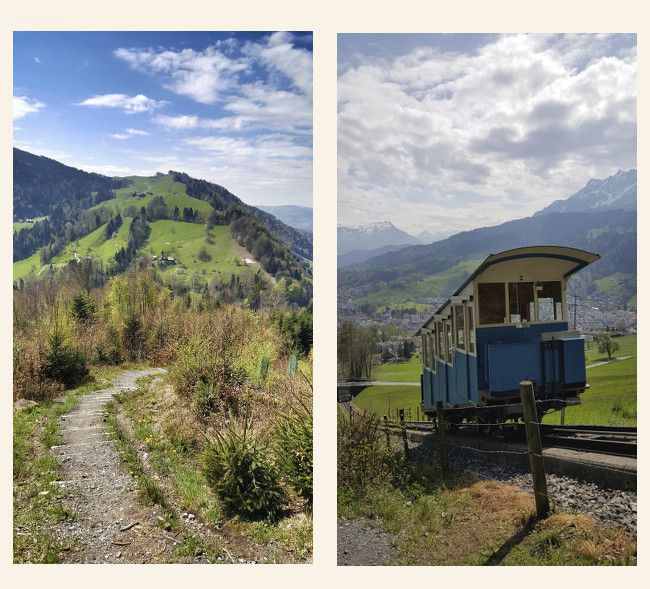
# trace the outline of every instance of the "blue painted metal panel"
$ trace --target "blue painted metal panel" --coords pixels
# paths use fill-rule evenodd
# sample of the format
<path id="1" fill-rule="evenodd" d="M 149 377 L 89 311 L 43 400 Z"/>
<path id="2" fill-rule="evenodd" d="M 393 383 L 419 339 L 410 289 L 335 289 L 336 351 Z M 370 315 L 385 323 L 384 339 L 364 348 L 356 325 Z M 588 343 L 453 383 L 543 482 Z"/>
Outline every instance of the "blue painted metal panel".
<path id="1" fill-rule="evenodd" d="M 584 341 L 581 337 L 576 339 L 564 340 L 563 344 L 564 350 L 565 382 L 569 384 L 582 383 L 586 382 L 586 371 L 585 360 Z"/>
<path id="2" fill-rule="evenodd" d="M 519 389 L 519 383 L 523 380 L 531 380 L 537 385 L 542 384 L 541 344 L 534 342 L 529 343 L 491 344 L 487 346 L 488 363 L 490 368 L 489 375 L 489 390 L 491 394 L 496 394 Z"/>
<path id="3" fill-rule="evenodd" d="M 555 322 L 551 323 L 536 324 L 525 327 L 507 326 L 476 328 L 477 359 L 477 389 L 482 390 L 490 390 L 490 375 L 491 369 L 488 362 L 488 345 L 495 344 L 524 343 L 541 342 L 542 333 L 567 330 L 568 326 L 567 322 Z"/>

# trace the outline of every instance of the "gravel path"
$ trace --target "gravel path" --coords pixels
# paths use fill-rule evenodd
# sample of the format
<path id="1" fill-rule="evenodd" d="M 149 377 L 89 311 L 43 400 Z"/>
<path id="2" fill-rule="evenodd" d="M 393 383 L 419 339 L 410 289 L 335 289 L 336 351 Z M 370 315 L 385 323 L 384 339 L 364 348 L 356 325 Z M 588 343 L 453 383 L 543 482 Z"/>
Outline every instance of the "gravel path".
<path id="1" fill-rule="evenodd" d="M 125 372 L 116 378 L 112 387 L 83 396 L 75 410 L 61 417 L 61 432 L 65 444 L 52 448 L 62 462 L 63 480 L 58 482 L 64 494 L 64 505 L 77 515 L 72 522 L 63 522 L 56 527 L 55 534 L 65 545 L 62 561 L 69 563 L 143 563 L 168 562 L 173 556 L 173 540 L 159 525 L 161 515 L 159 506 L 144 507 L 138 501 L 135 481 L 124 467 L 112 441 L 108 439 L 106 423 L 106 406 L 113 396 L 122 391 L 135 389 L 137 379 L 144 376 L 163 373 L 163 368 Z"/>
<path id="2" fill-rule="evenodd" d="M 381 522 L 377 520 L 370 520 L 363 517 L 350 521 L 342 519 L 338 521 L 337 532 L 337 565 L 342 566 L 349 566 L 386 565 L 390 564 L 396 553 L 393 537 L 381 529 Z"/>

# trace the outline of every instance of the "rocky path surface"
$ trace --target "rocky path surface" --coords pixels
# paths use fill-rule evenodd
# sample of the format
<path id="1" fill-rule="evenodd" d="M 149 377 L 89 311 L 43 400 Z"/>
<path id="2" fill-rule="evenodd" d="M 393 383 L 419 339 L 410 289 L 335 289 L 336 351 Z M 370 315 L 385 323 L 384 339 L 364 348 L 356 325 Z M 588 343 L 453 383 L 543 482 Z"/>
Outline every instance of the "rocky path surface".
<path id="1" fill-rule="evenodd" d="M 164 373 L 163 369 L 126 371 L 115 379 L 114 386 L 83 396 L 75 410 L 61 417 L 61 432 L 64 444 L 51 449 L 57 453 L 62 464 L 63 480 L 58 482 L 63 492 L 65 506 L 76 514 L 73 521 L 60 523 L 54 533 L 64 544 L 63 563 L 152 563 L 173 561 L 174 540 L 159 525 L 161 514 L 159 506 L 145 507 L 139 503 L 135 480 L 127 471 L 115 447 L 115 442 L 109 439 L 106 417 L 106 405 L 118 392 L 137 389 L 136 381 L 144 376 Z"/>
<path id="2" fill-rule="evenodd" d="M 396 555 L 395 540 L 393 536 L 383 531 L 381 527 L 381 522 L 364 518 L 358 518 L 354 520 L 347 520 L 339 519 L 337 529 L 337 566 L 374 566 L 389 565 Z"/>

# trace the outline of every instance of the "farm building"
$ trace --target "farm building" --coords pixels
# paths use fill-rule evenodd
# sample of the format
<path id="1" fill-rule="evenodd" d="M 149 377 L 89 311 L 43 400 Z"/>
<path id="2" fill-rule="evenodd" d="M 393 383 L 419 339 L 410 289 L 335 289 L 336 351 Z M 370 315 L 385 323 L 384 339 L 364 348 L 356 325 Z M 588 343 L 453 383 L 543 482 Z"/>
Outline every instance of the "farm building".
<path id="1" fill-rule="evenodd" d="M 568 330 L 569 311 L 567 306 L 566 281 L 572 274 L 599 259 L 599 255 L 573 248 L 554 246 L 534 246 L 508 250 L 488 256 L 455 292 L 417 332 L 422 338 L 422 409 L 429 414 L 435 413 L 436 402 L 442 402 L 448 407 L 467 407 L 508 402 L 519 397 L 519 381 L 532 380 L 538 398 L 574 397 L 585 389 L 586 383 L 583 340 L 578 333 Z"/>

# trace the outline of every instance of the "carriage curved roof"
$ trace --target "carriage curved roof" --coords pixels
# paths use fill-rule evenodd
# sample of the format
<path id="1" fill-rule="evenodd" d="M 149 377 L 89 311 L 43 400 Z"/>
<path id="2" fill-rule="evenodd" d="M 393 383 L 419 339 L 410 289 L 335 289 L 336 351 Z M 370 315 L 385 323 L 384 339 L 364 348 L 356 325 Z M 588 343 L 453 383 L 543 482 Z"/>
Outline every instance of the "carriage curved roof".
<path id="1" fill-rule="evenodd" d="M 479 276 L 488 268 L 499 263 L 514 260 L 530 258 L 546 258 L 556 259 L 563 262 L 567 269 L 563 276 L 566 278 L 588 265 L 600 259 L 601 255 L 576 248 L 562 246 L 541 245 L 537 246 L 529 246 L 505 250 L 495 254 L 490 254 L 458 288 L 454 292 L 452 296 L 456 296 L 470 283 Z M 435 315 L 440 313 L 452 301 L 450 296 L 423 325 L 422 328 L 429 324 Z M 419 328 L 415 335 L 419 335 Z"/>

